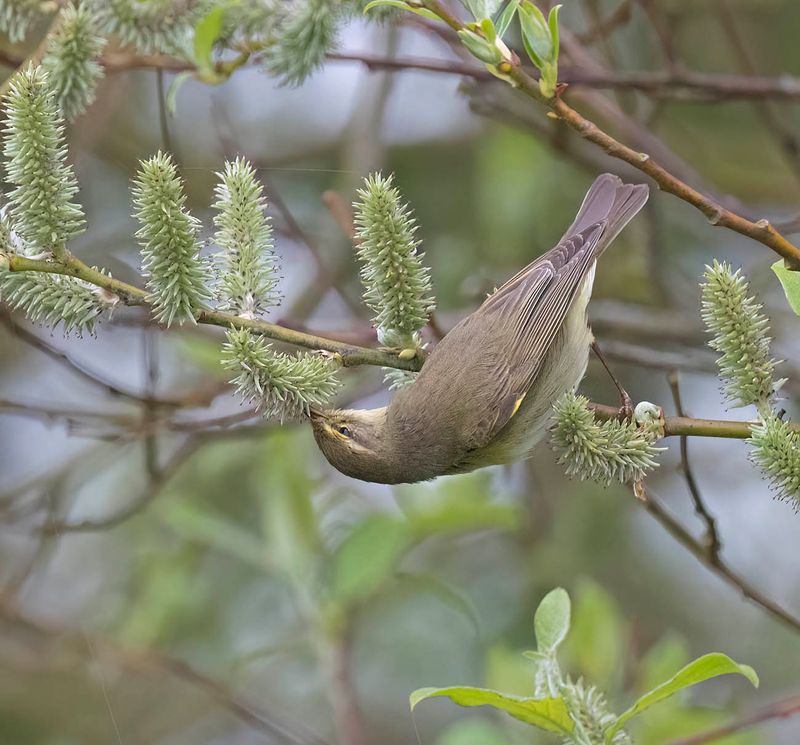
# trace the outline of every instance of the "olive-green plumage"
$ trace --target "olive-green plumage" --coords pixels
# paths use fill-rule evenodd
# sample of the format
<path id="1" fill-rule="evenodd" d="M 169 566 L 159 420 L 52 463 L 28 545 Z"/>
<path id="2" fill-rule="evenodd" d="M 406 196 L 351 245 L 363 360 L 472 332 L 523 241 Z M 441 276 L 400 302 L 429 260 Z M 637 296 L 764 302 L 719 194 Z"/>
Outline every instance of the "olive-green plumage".
<path id="1" fill-rule="evenodd" d="M 388 406 L 370 410 L 312 410 L 311 421 L 317 443 L 329 462 L 342 473 L 366 481 L 385 483 L 409 483 L 525 458 L 543 436 L 554 401 L 563 393 L 576 387 L 585 373 L 592 338 L 585 312 L 591 293 L 596 259 L 646 202 L 649 189 L 644 185 L 627 185 L 611 174 L 603 174 L 591 185 L 576 218 L 559 243 L 497 289 L 476 311 L 456 325 L 432 351 L 414 383 L 400 390 Z"/>

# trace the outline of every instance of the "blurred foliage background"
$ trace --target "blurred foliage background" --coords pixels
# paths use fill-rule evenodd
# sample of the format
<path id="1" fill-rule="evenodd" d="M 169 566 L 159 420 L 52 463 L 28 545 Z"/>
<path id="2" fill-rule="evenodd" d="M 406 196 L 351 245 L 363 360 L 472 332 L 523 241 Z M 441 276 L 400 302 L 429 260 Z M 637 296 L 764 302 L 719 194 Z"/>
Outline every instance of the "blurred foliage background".
<path id="1" fill-rule="evenodd" d="M 528 463 L 396 489 L 350 481 L 326 465 L 306 425 L 280 426 L 246 416 L 231 395 L 217 363 L 220 334 L 209 328 L 154 329 L 137 310 L 120 308 L 95 337 L 65 340 L 0 311 L 0 743 L 38 745 L 251 743 L 493 745 L 549 741 L 519 725 L 441 701 L 408 712 L 408 693 L 421 686 L 465 683 L 529 694 L 531 666 L 519 653 L 533 646 L 532 612 L 543 595 L 558 584 L 570 590 L 575 608 L 565 667 L 601 686 L 617 711 L 697 654 L 717 650 L 756 667 L 763 682 L 758 692 L 734 677 L 708 683 L 648 713 L 631 732 L 642 745 L 662 744 L 714 726 L 798 691 L 799 637 L 746 600 L 677 544 L 624 490 L 566 481 L 545 444 Z M 438 298 L 437 322 L 445 330 L 499 283 L 559 239 L 595 174 L 620 166 L 499 86 L 434 72 L 369 70 L 357 61 L 334 59 L 300 88 L 280 87 L 259 69 L 245 67 L 219 88 L 188 81 L 178 91 L 174 116 L 159 106 L 172 75 L 139 68 L 108 74 L 95 104 L 68 131 L 90 229 L 74 249 L 85 260 L 135 283 L 138 269 L 128 185 L 139 161 L 164 146 L 172 150 L 188 185 L 191 208 L 209 231 L 213 184 L 224 160 L 240 153 L 257 165 L 269 197 L 282 260 L 284 301 L 273 317 L 297 327 L 370 342 L 351 244 L 327 205 L 349 204 L 363 177 L 375 169 L 390 173 L 415 211 Z M 766 305 L 789 380 L 787 409 L 794 410 L 800 360 L 795 325 L 763 246 L 712 226 L 687 205 L 655 191 L 645 212 L 619 238 L 600 266 L 591 314 L 597 336 L 631 394 L 674 411 L 666 373 L 679 368 L 684 407 L 694 416 L 725 417 L 713 364 L 700 328 L 698 278 L 713 256 L 744 266 Z M 739 200 L 755 217 L 791 218 L 798 210 L 800 175 L 797 156 L 798 106 L 786 101 L 703 99 L 576 87 L 568 99 L 628 143 L 650 132 L 696 173 L 696 184 Z M 561 27 L 575 34 L 574 63 L 630 71 L 667 70 L 800 75 L 796 46 L 800 7 L 791 0 L 737 0 L 729 3 L 637 0 L 607 36 L 581 41 L 621 0 L 567 0 Z M 784 608 L 800 609 L 797 515 L 774 499 L 748 462 L 743 442 L 692 440 L 689 445 L 694 472 L 721 532 L 726 560 Z M 453 60 L 452 50 L 424 28 L 351 22 L 342 32 L 341 54 Z M 651 487 L 699 535 L 675 442 L 670 442 Z M 367 406 L 386 399 L 378 370 L 347 370 L 344 400 Z M 787 745 L 800 739 L 800 719 L 786 719 L 718 742 Z M 594 400 L 614 404 L 614 390 L 593 361 L 582 390 Z M 152 406 L 136 397 L 174 400 L 175 406 Z M 3 43 L 10 54 L 30 49 Z"/>

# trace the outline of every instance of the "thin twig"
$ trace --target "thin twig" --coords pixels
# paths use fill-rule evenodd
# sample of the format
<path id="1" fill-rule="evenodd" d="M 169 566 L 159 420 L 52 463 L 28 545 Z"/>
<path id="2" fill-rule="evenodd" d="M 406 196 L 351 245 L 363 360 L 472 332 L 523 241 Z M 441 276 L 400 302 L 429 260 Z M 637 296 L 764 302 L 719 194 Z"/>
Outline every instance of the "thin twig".
<path id="1" fill-rule="evenodd" d="M 680 435 L 680 444 L 681 467 L 691 496 L 693 501 L 696 514 L 702 519 L 706 527 L 705 537 L 704 541 L 711 561 L 718 562 L 721 548 L 721 542 L 715 518 L 711 515 L 704 501 L 690 464 L 688 449 L 688 439 L 687 435 Z M 678 371 L 672 371 L 668 376 L 668 381 L 671 389 L 676 412 L 680 416 L 686 415 L 682 405 Z"/>
<path id="2" fill-rule="evenodd" d="M 645 508 L 674 538 L 707 567 L 740 591 L 743 596 L 759 606 L 786 626 L 796 632 L 800 632 L 800 620 L 763 593 L 747 580 L 735 572 L 720 557 L 712 558 L 705 545 L 694 537 L 654 496 L 643 484 L 638 483 L 637 496 Z"/>
<path id="3" fill-rule="evenodd" d="M 701 733 L 671 741 L 664 745 L 705 745 L 771 720 L 776 719 L 788 718 L 800 713 L 800 696 L 794 696 L 770 705 L 752 714 L 736 720 L 728 724 Z"/>

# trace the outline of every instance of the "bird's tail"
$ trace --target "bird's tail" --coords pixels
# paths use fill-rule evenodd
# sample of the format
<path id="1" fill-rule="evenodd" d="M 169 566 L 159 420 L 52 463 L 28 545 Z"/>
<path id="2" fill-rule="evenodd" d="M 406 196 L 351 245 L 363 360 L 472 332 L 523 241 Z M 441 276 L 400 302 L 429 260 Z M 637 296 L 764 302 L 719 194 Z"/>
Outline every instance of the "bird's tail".
<path id="1" fill-rule="evenodd" d="M 626 184 L 613 174 L 606 173 L 599 176 L 589 189 L 574 221 L 565 234 L 565 239 L 582 231 L 598 223 L 605 222 L 606 226 L 595 250 L 595 255 L 599 255 L 646 203 L 649 195 L 649 187 L 644 184 Z"/>

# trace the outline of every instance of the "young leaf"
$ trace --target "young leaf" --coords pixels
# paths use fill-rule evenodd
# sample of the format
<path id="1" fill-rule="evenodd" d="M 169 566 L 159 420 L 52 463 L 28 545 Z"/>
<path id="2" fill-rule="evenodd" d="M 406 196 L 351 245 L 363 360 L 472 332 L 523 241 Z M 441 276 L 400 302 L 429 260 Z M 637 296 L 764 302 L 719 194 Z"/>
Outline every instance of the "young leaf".
<path id="1" fill-rule="evenodd" d="M 462 29 L 457 32 L 463 44 L 472 55 L 486 64 L 495 65 L 499 63 L 502 59 L 502 55 L 499 48 L 493 43 L 490 43 L 487 39 L 468 29 Z"/>
<path id="2" fill-rule="evenodd" d="M 547 594 L 540 603 L 536 611 L 534 619 L 534 628 L 539 652 L 552 653 L 556 651 L 568 633 L 570 624 L 570 597 L 563 588 L 556 588 Z"/>
<path id="3" fill-rule="evenodd" d="M 547 698 L 539 699 L 519 697 L 488 689 L 465 686 L 442 688 L 424 688 L 414 691 L 410 697 L 410 707 L 412 711 L 421 701 L 435 697 L 447 697 L 457 704 L 465 707 L 488 706 L 506 713 L 516 719 L 544 730 L 561 735 L 569 735 L 575 727 L 564 701 L 559 698 Z"/>
<path id="4" fill-rule="evenodd" d="M 222 32 L 222 26 L 224 11 L 224 6 L 218 5 L 210 10 L 195 26 L 193 47 L 194 51 L 194 60 L 200 72 L 209 75 L 214 75 L 212 56 L 213 47 Z"/>
<path id="5" fill-rule="evenodd" d="M 490 18 L 497 12 L 502 0 L 461 0 L 465 6 L 472 14 L 476 21 L 480 21 L 484 19 Z"/>
<path id="6" fill-rule="evenodd" d="M 513 21 L 519 7 L 519 0 L 510 0 L 498 16 L 495 22 L 496 33 L 498 37 L 502 38 Z"/>
<path id="7" fill-rule="evenodd" d="M 522 35 L 524 43 L 532 62 L 540 69 L 543 67 L 544 63 L 553 61 L 553 44 L 549 26 L 541 11 L 538 7 L 528 1 L 519 6 L 519 13 Z"/>
<path id="8" fill-rule="evenodd" d="M 786 268 L 784 260 L 780 259 L 770 266 L 781 283 L 789 305 L 796 315 L 800 315 L 800 272 L 796 271 L 792 271 Z"/>
<path id="9" fill-rule="evenodd" d="M 615 733 L 621 729 L 628 720 L 657 703 L 673 695 L 683 689 L 712 678 L 727 674 L 739 674 L 745 677 L 753 686 L 758 687 L 759 679 L 752 667 L 737 663 L 727 656 L 720 653 L 709 653 L 688 664 L 674 675 L 671 679 L 640 697 L 631 707 L 620 715 L 612 726 L 605 733 L 605 743 L 611 742 Z"/>
<path id="10" fill-rule="evenodd" d="M 560 43 L 558 23 L 558 14 L 562 5 L 554 5 L 551 9 L 548 18 L 548 25 L 550 32 L 552 43 L 552 61 L 557 63 L 560 47 Z"/>

